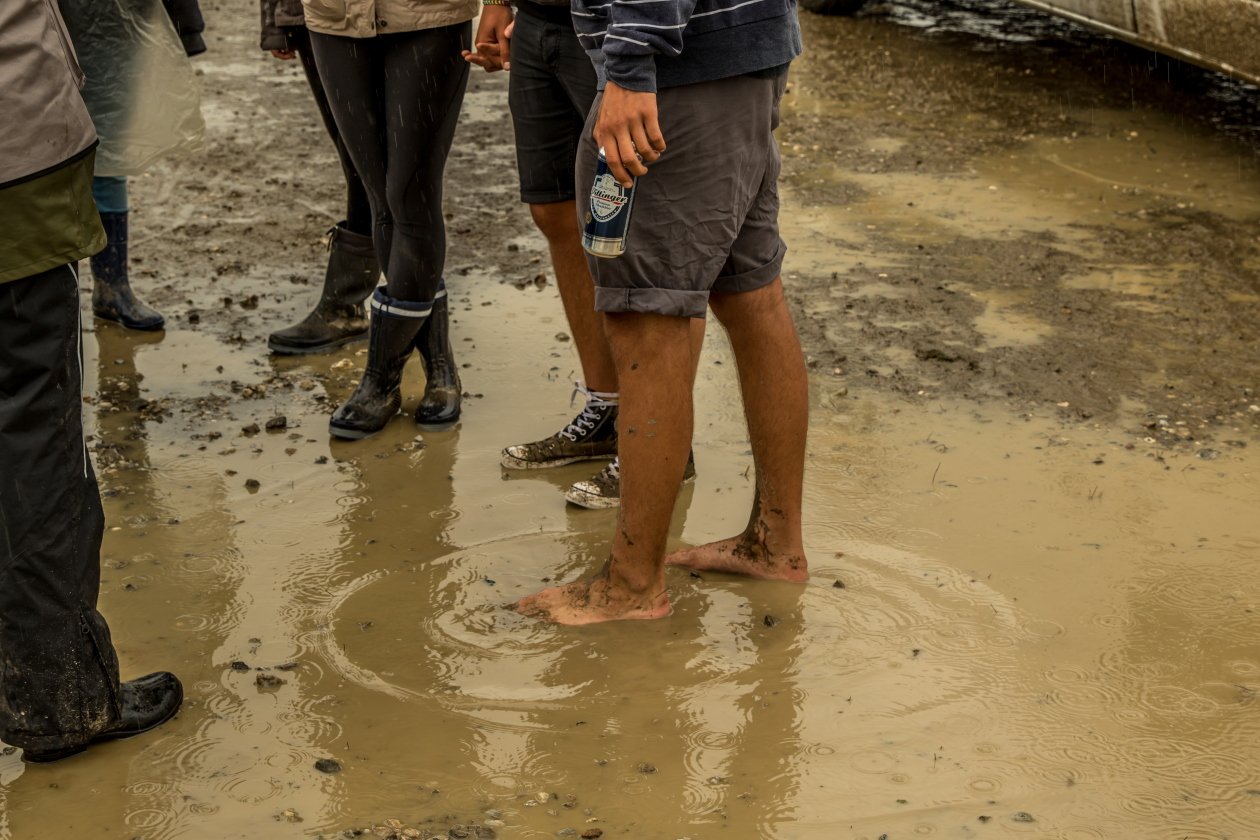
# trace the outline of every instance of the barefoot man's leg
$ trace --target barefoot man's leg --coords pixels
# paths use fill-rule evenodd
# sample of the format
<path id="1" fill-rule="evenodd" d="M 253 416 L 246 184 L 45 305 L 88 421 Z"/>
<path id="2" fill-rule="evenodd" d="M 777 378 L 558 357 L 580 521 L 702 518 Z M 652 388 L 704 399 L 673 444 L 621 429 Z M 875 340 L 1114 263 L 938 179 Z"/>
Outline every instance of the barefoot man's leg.
<path id="1" fill-rule="evenodd" d="M 692 432 L 692 390 L 695 366 L 689 318 L 645 313 L 606 314 L 606 329 L 617 367 L 623 402 L 619 419 L 619 447 L 623 503 L 620 508 L 610 561 L 595 578 L 548 589 L 519 601 L 516 608 L 523 613 L 565 624 L 583 624 L 620 619 L 652 619 L 669 615 L 670 607 L 664 579 L 664 553 L 669 525 L 688 454 Z"/>
<path id="2" fill-rule="evenodd" d="M 666 563 L 704 570 L 727 572 L 765 579 L 804 581 L 809 575 L 801 536 L 801 506 L 808 405 L 806 370 L 797 335 L 784 295 L 781 279 L 751 292 L 710 295 L 710 308 L 727 329 L 736 360 L 756 471 L 755 497 L 748 527 L 738 536 L 670 554 Z"/>

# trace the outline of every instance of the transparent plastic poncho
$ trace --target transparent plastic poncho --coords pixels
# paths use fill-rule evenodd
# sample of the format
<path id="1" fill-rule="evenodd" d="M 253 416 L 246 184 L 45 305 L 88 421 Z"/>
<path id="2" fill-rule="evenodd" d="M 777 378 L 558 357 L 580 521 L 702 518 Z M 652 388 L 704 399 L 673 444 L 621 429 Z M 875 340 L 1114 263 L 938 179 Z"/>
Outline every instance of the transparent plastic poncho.
<path id="1" fill-rule="evenodd" d="M 204 123 L 200 109 L 200 94 L 192 65 L 161 0 L 58 0 L 87 81 L 82 93 L 100 138 L 94 173 L 100 176 L 140 175 L 158 158 L 190 153 L 203 147 Z"/>

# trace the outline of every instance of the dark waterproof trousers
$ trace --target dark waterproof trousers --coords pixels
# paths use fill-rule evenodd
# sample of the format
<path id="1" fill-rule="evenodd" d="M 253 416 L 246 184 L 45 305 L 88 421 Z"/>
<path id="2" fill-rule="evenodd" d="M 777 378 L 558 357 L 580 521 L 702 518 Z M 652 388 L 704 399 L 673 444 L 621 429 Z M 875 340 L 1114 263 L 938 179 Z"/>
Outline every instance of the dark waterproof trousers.
<path id="1" fill-rule="evenodd" d="M 96 480 L 85 447 L 82 427 L 80 326 L 77 278 L 72 266 L 66 265 L 38 275 L 0 285 L 0 740 L 14 746 L 43 750 L 81 744 L 116 721 L 119 715 L 118 665 L 107 624 L 96 608 L 100 582 L 99 552 L 104 521 Z"/>

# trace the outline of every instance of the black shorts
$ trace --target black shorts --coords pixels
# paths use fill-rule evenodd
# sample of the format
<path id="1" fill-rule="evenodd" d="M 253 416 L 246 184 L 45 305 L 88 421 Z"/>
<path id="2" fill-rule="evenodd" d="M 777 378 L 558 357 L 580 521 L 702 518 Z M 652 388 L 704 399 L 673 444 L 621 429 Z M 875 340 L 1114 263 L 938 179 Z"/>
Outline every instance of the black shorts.
<path id="1" fill-rule="evenodd" d="M 531 204 L 543 204 L 575 199 L 574 174 L 577 149 L 587 114 L 596 94 L 596 76 L 590 58 L 580 46 L 570 21 L 563 24 L 546 20 L 523 8 L 517 16 L 510 47 L 509 100 L 513 120 L 522 201 Z"/>

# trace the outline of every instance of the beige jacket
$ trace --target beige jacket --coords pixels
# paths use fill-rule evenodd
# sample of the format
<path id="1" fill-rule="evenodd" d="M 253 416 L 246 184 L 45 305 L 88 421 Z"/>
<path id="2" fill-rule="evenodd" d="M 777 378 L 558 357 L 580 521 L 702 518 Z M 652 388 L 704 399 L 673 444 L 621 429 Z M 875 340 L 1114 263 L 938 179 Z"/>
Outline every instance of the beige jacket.
<path id="1" fill-rule="evenodd" d="M 96 140 L 96 132 L 79 92 L 84 79 L 55 0 L 0 0 L 0 112 L 3 116 L 3 125 L 0 129 L 0 188 L 50 170 L 85 152 Z"/>
<path id="2" fill-rule="evenodd" d="M 480 0 L 302 0 L 307 28 L 312 31 L 326 34 L 360 38 L 441 27 L 465 22 L 474 18 L 480 9 Z"/>

